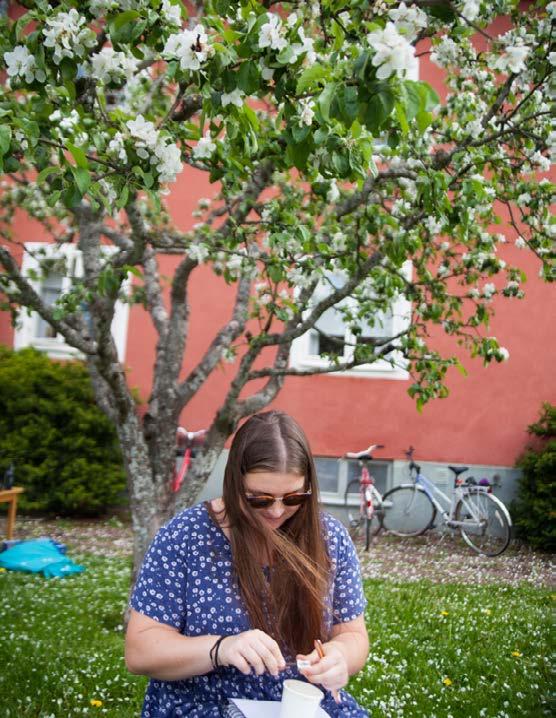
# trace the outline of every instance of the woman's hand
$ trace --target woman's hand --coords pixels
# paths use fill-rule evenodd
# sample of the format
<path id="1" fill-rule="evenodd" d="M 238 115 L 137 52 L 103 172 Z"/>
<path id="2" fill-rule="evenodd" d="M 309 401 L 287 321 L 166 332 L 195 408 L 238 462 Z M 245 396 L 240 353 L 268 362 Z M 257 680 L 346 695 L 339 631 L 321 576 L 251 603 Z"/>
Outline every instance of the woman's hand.
<path id="1" fill-rule="evenodd" d="M 300 673 L 306 677 L 309 682 L 322 685 L 326 689 L 330 691 L 338 690 L 344 687 L 347 683 L 349 678 L 348 667 L 345 655 L 341 649 L 332 642 L 324 644 L 325 656 L 320 659 L 316 650 L 307 655 L 298 655 L 296 659 L 309 661 L 311 665 L 309 667 L 301 669 Z"/>
<path id="2" fill-rule="evenodd" d="M 286 663 L 276 641 L 263 631 L 256 629 L 226 637 L 220 644 L 218 655 L 218 663 L 223 666 L 234 666 L 247 676 L 253 668 L 258 676 L 266 672 L 276 677 L 280 671 L 285 669 Z"/>

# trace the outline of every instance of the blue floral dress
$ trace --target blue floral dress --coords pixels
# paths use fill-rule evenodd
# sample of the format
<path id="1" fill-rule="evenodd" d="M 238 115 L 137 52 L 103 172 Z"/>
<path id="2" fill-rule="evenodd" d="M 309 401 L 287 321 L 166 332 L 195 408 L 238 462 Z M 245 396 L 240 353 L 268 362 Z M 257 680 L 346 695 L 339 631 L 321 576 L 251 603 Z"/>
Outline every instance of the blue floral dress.
<path id="1" fill-rule="evenodd" d="M 226 536 L 211 516 L 206 504 L 199 504 L 180 513 L 158 532 L 146 555 L 129 604 L 133 609 L 157 621 L 175 627 L 185 636 L 236 634 L 251 629 L 234 574 L 231 547 Z M 150 680 L 143 705 L 142 718 L 172 718 L 184 716 L 191 718 L 218 718 L 226 715 L 229 698 L 280 701 L 283 681 L 288 678 L 304 679 L 294 667 L 287 667 L 277 678 L 270 675 L 243 674 L 234 667 L 222 667 L 203 675 L 175 681 Z M 321 513 L 333 574 L 330 591 L 326 601 L 326 628 L 334 624 L 352 620 L 363 613 L 365 605 L 358 560 L 352 543 L 344 526 L 329 514 Z M 321 706 L 330 716 L 345 716 L 360 718 L 368 715 L 347 692 L 341 691 L 342 703 L 338 706 L 327 691 Z"/>

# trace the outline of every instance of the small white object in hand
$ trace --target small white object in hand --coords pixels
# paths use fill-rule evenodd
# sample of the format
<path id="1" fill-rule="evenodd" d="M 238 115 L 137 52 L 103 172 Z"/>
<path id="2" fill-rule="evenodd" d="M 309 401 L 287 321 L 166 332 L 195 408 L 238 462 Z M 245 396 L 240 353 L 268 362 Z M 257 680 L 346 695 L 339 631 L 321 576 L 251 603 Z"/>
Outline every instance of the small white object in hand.
<path id="1" fill-rule="evenodd" d="M 298 670 L 301 670 L 310 667 L 311 664 L 309 660 L 301 659 L 297 659 L 297 662 L 296 660 Z"/>

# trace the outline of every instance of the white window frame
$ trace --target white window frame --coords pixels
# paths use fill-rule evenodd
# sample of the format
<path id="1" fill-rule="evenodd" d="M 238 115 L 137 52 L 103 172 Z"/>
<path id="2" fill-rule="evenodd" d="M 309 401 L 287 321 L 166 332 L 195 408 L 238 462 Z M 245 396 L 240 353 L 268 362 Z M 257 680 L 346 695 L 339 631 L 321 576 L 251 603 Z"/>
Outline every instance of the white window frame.
<path id="1" fill-rule="evenodd" d="M 62 294 L 67 292 L 71 289 L 72 276 L 78 278 L 83 276 L 83 267 L 81 251 L 72 244 L 57 245 L 44 242 L 29 242 L 24 244 L 25 251 L 22 259 L 21 272 L 37 294 L 41 294 L 42 282 L 40 278 L 33 278 L 30 274 L 41 275 L 40 262 L 45 259 L 65 259 L 70 274 L 62 279 Z M 40 338 L 37 334 L 40 317 L 37 312 L 29 312 L 23 309 L 20 313 L 14 335 L 14 346 L 16 350 L 28 347 L 33 347 L 45 353 L 51 358 L 58 359 L 84 358 L 80 351 L 66 343 L 64 337 L 59 334 L 52 338 Z M 129 314 L 129 306 L 126 302 L 116 301 L 111 329 L 120 362 L 124 360 L 126 351 Z M 102 251 L 108 255 L 118 250 L 112 246 L 103 246 Z M 127 293 L 130 287 L 129 279 L 123 283 L 123 291 Z M 41 252 L 40 259 L 36 254 Z"/>
<path id="2" fill-rule="evenodd" d="M 407 361 L 399 351 L 392 351 L 389 356 L 393 358 L 394 366 L 387 359 L 380 359 L 369 364 L 363 364 L 347 370 L 341 370 L 324 374 L 328 376 L 354 377 L 402 380 L 410 379 L 407 369 Z M 290 355 L 290 367 L 295 369 L 326 368 L 333 366 L 331 361 L 319 355 L 311 354 L 311 334 L 315 330 L 309 329 L 305 334 L 293 340 Z M 392 330 L 394 337 L 406 329 L 409 324 L 411 316 L 411 302 L 402 296 L 392 305 L 393 319 Z M 344 361 L 351 361 L 354 352 L 356 336 L 346 327 Z M 412 262 L 408 259 L 402 266 L 402 272 L 407 279 L 411 279 Z M 307 310 L 305 317 L 311 310 Z"/>

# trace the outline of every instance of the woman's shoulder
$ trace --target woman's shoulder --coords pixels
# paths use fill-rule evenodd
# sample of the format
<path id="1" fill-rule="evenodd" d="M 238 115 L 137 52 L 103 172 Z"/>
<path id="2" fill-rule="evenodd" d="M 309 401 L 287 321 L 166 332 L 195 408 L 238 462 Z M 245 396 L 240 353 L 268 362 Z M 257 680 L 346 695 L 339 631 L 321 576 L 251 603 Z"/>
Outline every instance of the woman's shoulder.
<path id="1" fill-rule="evenodd" d="M 171 518 L 159 531 L 159 535 L 167 537 L 179 537 L 185 534 L 189 536 L 193 535 L 199 531 L 204 533 L 208 525 L 210 525 L 210 520 L 206 506 L 202 502 L 181 511 Z"/>
<path id="2" fill-rule="evenodd" d="M 324 536 L 330 550 L 337 551 L 345 546 L 346 542 L 351 542 L 347 529 L 341 521 L 328 512 L 321 510 L 320 515 Z"/>

